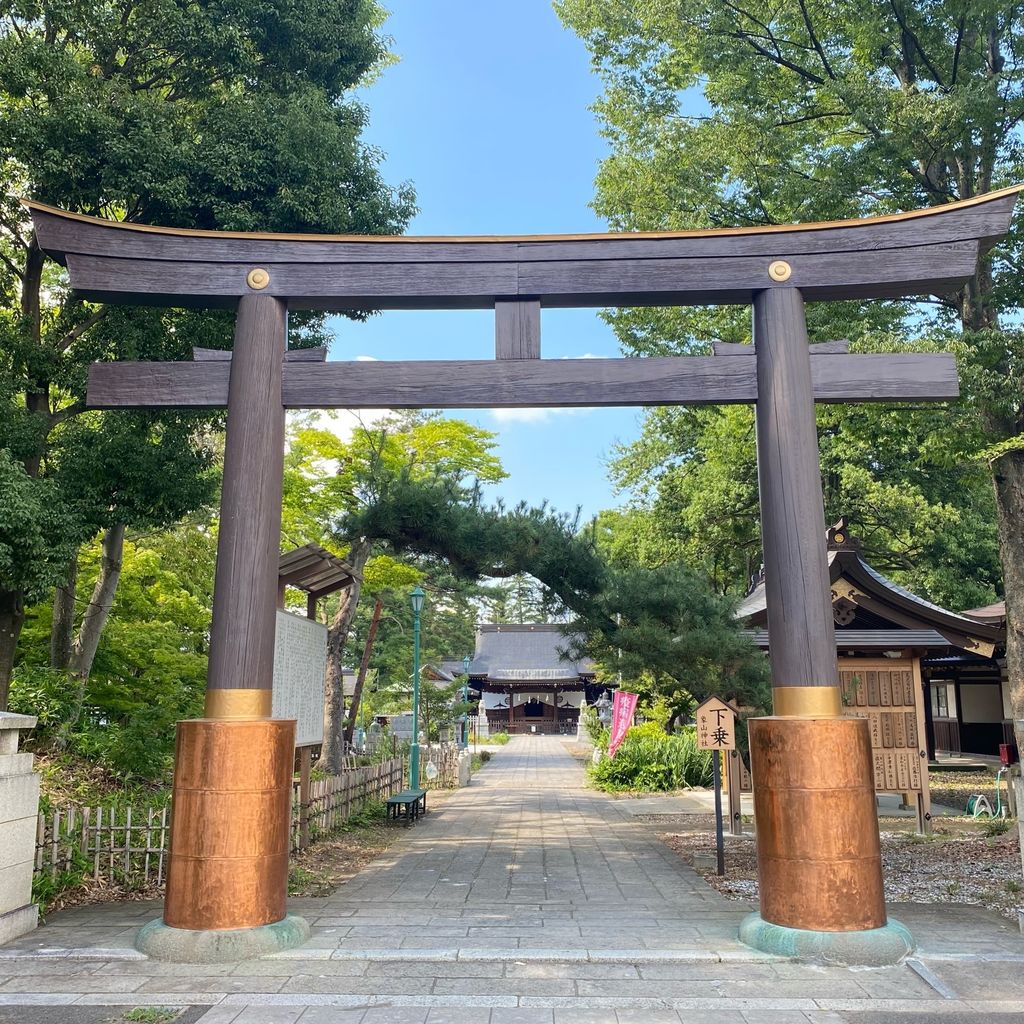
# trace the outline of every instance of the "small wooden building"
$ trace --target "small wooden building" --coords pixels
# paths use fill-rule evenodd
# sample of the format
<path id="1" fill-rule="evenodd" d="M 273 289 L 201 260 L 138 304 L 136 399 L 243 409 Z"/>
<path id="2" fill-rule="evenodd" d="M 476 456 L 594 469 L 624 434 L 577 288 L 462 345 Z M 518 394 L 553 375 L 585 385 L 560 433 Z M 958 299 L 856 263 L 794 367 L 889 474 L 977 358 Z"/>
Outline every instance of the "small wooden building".
<path id="1" fill-rule="evenodd" d="M 1005 610 L 999 605 L 957 613 L 920 598 L 875 570 L 861 557 L 859 542 L 850 536 L 842 520 L 828 531 L 829 564 L 839 667 L 849 703 L 858 703 L 848 689 L 871 676 L 872 683 L 906 673 L 922 697 L 926 750 L 930 760 L 945 755 L 999 756 L 999 744 L 1014 741 L 1006 693 L 1005 662 Z M 745 621 L 754 642 L 767 651 L 769 644 L 763 580 L 758 580 L 739 607 L 738 615 Z"/>
<path id="2" fill-rule="evenodd" d="M 483 702 L 490 732 L 564 734 L 575 733 L 582 700 L 592 704 L 607 687 L 595 682 L 594 665 L 587 659 L 577 661 L 566 656 L 567 638 L 559 624 L 486 624 L 478 627 L 474 653 L 469 667 L 470 697 Z M 446 662 L 442 666 L 458 676 L 464 670 L 461 661 Z"/>

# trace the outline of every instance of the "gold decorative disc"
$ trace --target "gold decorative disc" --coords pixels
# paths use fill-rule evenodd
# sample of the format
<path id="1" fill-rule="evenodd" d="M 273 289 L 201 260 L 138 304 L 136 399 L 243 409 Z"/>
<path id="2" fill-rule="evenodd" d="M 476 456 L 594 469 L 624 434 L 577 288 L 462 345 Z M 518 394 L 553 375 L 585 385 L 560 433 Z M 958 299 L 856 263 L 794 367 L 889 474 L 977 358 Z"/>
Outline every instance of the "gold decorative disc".
<path id="1" fill-rule="evenodd" d="M 777 282 L 783 282 L 789 279 L 792 273 L 792 269 L 789 263 L 783 260 L 775 260 L 768 266 L 768 274 L 771 279 Z"/>
<path id="2" fill-rule="evenodd" d="M 270 282 L 270 274 L 266 269 L 260 268 L 253 268 L 247 275 L 246 281 L 249 287 L 255 290 L 261 290 L 267 287 Z"/>

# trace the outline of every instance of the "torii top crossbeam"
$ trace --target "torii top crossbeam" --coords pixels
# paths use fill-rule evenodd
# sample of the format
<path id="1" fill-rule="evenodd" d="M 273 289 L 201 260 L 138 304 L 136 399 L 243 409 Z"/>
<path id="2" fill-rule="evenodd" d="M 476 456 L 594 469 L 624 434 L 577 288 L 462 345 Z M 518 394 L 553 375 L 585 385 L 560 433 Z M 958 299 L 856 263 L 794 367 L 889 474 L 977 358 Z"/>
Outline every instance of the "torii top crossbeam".
<path id="1" fill-rule="evenodd" d="M 1006 231 L 1017 193 L 1016 187 L 947 206 L 863 220 L 703 231 L 502 237 L 435 238 L 210 232 L 99 220 L 28 202 L 43 251 L 68 267 L 73 288 L 87 299 L 185 306 L 233 306 L 247 296 L 271 296 L 296 309 L 495 308 L 495 361 L 289 362 L 283 370 L 282 403 L 287 408 L 570 406 L 753 402 L 757 395 L 754 351 L 726 360 L 701 357 L 540 361 L 540 307 L 748 302 L 764 290 L 797 288 L 805 300 L 894 297 L 952 290 L 974 274 L 979 254 Z M 852 356 L 817 348 L 811 356 L 814 399 L 835 402 L 949 399 L 958 393 L 953 357 L 921 354 Z M 225 406 L 231 364 L 201 360 L 194 363 L 95 364 L 91 372 L 88 399 L 92 407 Z"/>
<path id="2" fill-rule="evenodd" d="M 108 301 L 198 306 L 233 306 L 240 297 L 258 291 L 287 300 L 292 309 L 490 308 L 504 299 L 536 300 L 549 307 L 749 303 L 756 291 L 782 284 L 800 289 L 806 300 L 894 297 L 950 291 L 974 274 L 978 255 L 1005 233 L 1019 186 L 940 207 L 862 220 L 679 232 L 470 237 L 344 236 L 201 231 L 104 221 L 29 202 L 37 237 L 44 252 L 68 267 L 73 287 L 87 298 Z M 783 261 L 791 268 L 772 275 L 771 266 Z"/>

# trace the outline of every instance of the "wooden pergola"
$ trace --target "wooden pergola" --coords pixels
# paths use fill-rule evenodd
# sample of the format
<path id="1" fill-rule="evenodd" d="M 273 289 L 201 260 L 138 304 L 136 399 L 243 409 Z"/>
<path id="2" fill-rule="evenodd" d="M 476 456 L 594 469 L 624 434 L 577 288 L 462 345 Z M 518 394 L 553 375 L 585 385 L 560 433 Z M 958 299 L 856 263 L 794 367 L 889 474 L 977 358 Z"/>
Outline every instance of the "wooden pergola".
<path id="1" fill-rule="evenodd" d="M 314 543 L 307 544 L 281 554 L 278 567 L 278 607 L 284 607 L 284 595 L 288 586 L 304 591 L 307 595 L 307 618 L 316 619 L 316 604 L 320 598 L 349 587 L 361 577 L 345 560 Z"/>

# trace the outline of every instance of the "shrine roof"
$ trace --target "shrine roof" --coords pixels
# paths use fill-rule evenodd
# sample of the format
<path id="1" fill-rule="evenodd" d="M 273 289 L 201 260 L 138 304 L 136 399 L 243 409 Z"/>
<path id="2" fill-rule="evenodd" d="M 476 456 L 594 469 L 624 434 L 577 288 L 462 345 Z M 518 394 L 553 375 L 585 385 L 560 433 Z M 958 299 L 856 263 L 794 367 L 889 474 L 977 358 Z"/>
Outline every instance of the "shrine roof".
<path id="1" fill-rule="evenodd" d="M 596 668 L 590 659 L 575 660 L 565 655 L 572 638 L 565 633 L 565 626 L 557 624 L 486 624 L 478 628 L 475 653 L 470 667 L 470 677 L 511 683 L 550 682 L 575 682 L 582 676 L 592 676 Z"/>
<path id="2" fill-rule="evenodd" d="M 990 653 L 993 647 L 1005 641 L 1005 629 L 996 620 L 985 621 L 946 609 L 915 594 L 879 572 L 866 562 L 854 544 L 848 543 L 828 550 L 828 561 L 834 601 L 844 599 L 856 606 L 858 619 L 885 623 L 871 628 L 836 626 L 836 646 L 894 648 L 902 646 L 929 647 L 957 647 L 964 650 Z M 767 597 L 765 583 L 761 578 L 738 606 L 736 615 L 751 627 L 751 635 L 759 646 L 767 646 Z"/>
<path id="3" fill-rule="evenodd" d="M 984 622 L 1005 626 L 1006 620 L 1006 604 L 1004 599 L 988 605 L 961 611 L 961 615 Z"/>

